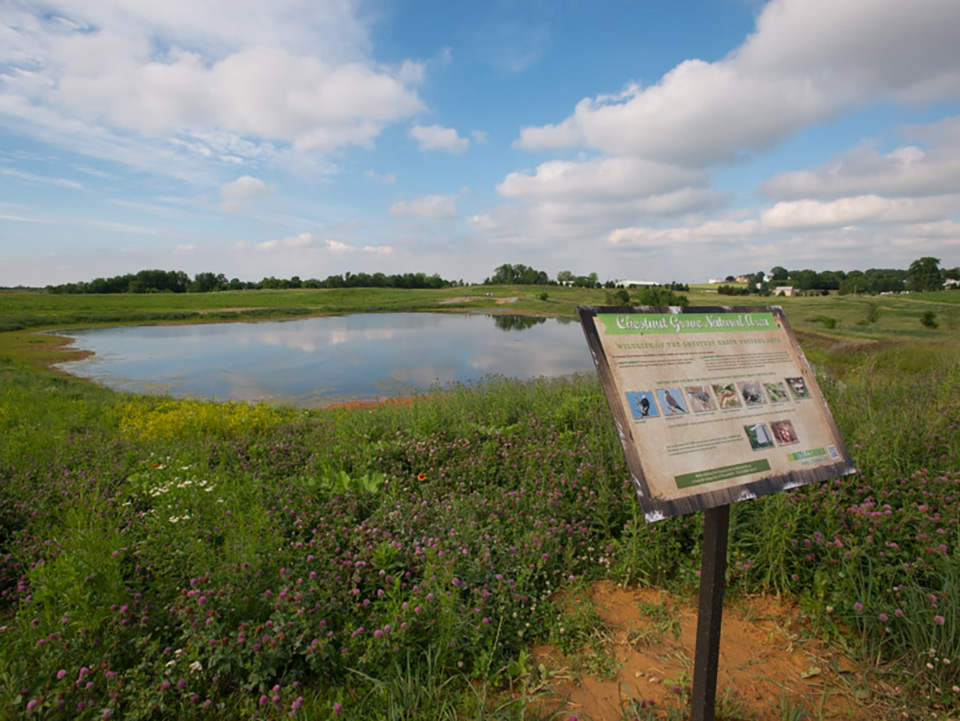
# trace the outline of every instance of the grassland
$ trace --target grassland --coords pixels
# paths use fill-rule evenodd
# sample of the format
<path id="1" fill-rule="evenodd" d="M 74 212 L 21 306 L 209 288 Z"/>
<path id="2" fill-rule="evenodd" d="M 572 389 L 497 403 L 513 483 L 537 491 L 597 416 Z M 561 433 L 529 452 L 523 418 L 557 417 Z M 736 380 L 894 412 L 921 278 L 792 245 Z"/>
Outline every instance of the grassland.
<path id="1" fill-rule="evenodd" d="M 19 329 L 0 333 L 0 718 L 297 718 L 530 719 L 524 691 L 539 685 L 527 651 L 534 640 L 561 641 L 586 613 L 556 600 L 596 579 L 664 586 L 689 594 L 696 588 L 701 538 L 697 515 L 646 525 L 638 515 L 618 442 L 597 382 L 587 378 L 523 384 L 502 380 L 360 412 L 198 402 L 119 394 L 49 371 L 57 339 Z M 774 299 L 797 328 L 860 472 L 853 477 L 733 506 L 729 572 L 730 594 L 778 594 L 801 604 L 805 633 L 842 645 L 861 661 L 856 672 L 899 689 L 894 697 L 877 700 L 877 718 L 954 718 L 960 708 L 960 367 L 956 328 L 960 294 L 903 297 Z M 364 310 L 437 310 L 444 299 L 474 296 L 463 306 L 491 305 L 484 288 L 437 291 L 266 291 L 185 296 L 62 297 L 0 293 L 0 320 L 28 316 L 33 328 L 143 321 L 142 313 L 186 313 L 218 319 L 232 308 L 284 309 L 315 314 Z M 497 309 L 570 314 L 577 303 L 603 303 L 603 290 L 493 288 L 495 295 L 518 300 Z M 783 708 L 784 718 L 817 718 L 802 698 Z M 691 291 L 691 303 L 715 305 L 719 296 Z M 655 708 L 646 718 L 679 718 L 680 711 Z M 920 323 L 932 309 L 936 328 Z"/>

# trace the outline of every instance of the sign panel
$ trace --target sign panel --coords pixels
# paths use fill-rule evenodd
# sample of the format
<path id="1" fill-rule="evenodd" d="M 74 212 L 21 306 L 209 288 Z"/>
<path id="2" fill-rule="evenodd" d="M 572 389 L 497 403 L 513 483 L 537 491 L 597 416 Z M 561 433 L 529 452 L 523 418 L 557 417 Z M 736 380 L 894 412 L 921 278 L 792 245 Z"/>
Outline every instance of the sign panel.
<path id="1" fill-rule="evenodd" d="M 855 469 L 809 365 L 780 307 L 579 307 L 582 326 L 615 421 L 640 503 L 649 522 L 853 473 Z"/>

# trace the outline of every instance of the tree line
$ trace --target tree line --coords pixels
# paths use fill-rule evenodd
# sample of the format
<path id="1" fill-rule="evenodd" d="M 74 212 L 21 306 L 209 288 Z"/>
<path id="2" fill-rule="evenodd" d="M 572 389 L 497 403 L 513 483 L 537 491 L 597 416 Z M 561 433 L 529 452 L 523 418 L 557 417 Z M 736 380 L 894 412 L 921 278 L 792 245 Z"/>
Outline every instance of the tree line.
<path id="1" fill-rule="evenodd" d="M 940 268 L 940 259 L 932 257 L 922 257 L 912 262 L 907 269 L 877 269 L 842 271 L 789 270 L 781 266 L 776 266 L 767 274 L 761 271 L 747 276 L 746 287 L 722 284 L 718 289 L 719 293 L 728 295 L 767 294 L 773 293 L 777 287 L 788 286 L 805 293 L 826 293 L 832 291 L 842 294 L 868 294 L 933 291 L 942 290 L 947 280 L 960 280 L 960 267 L 946 269 Z"/>
<path id="2" fill-rule="evenodd" d="M 346 272 L 340 275 L 331 275 L 323 280 L 313 278 L 302 281 L 298 275 L 285 280 L 271 276 L 256 282 L 241 281 L 237 278 L 227 279 L 225 275 L 208 272 L 201 272 L 192 277 L 182 271 L 142 270 L 136 273 L 120 275 L 109 278 L 97 278 L 91 281 L 46 286 L 46 291 L 55 294 L 177 293 L 272 289 L 381 287 L 381 288 L 418 289 L 440 288 L 463 285 L 462 281 L 445 280 L 436 274 L 428 275 L 422 272 L 385 275 L 379 272 L 374 274 Z"/>

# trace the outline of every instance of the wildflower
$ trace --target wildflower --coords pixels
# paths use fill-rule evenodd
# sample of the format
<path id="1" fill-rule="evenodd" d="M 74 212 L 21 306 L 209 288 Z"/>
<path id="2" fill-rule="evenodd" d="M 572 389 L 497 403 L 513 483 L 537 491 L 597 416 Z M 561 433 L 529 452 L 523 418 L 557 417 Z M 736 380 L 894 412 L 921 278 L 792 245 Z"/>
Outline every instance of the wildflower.
<path id="1" fill-rule="evenodd" d="M 66 670 L 64 669 L 60 669 L 57 674 L 57 678 L 58 680 L 62 680 L 67 674 Z"/>
<path id="2" fill-rule="evenodd" d="M 863 604 L 860 602 L 855 602 L 853 606 L 854 610 L 859 613 L 863 610 Z"/>
<path id="3" fill-rule="evenodd" d="M 427 478 L 427 474 L 423 472 L 419 472 L 417 476 L 417 480 L 422 482 L 426 480 Z"/>
<path id="4" fill-rule="evenodd" d="M 945 621 L 944 617 L 940 615 L 938 615 L 934 617 L 934 622 L 938 625 L 944 625 Z"/>
<path id="5" fill-rule="evenodd" d="M 336 713 L 341 713 L 343 709 L 343 708 L 342 704 L 338 702 L 333 705 L 333 712 Z"/>
<path id="6" fill-rule="evenodd" d="M 199 661 L 195 661 L 190 664 L 189 668 L 191 672 L 197 672 L 202 671 L 202 665 Z"/>

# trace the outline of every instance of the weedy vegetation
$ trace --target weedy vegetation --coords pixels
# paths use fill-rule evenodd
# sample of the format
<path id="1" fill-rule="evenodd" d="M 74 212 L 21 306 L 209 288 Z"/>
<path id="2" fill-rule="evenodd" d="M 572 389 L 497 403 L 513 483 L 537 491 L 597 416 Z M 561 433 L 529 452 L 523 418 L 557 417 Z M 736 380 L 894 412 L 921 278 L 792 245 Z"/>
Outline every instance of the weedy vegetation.
<path id="1" fill-rule="evenodd" d="M 598 383 L 592 376 L 522 383 L 500 378 L 365 410 L 317 410 L 119 394 L 47 370 L 29 360 L 52 352 L 25 333 L 0 333 L 0 717 L 49 719 L 530 718 L 527 696 L 548 682 L 530 662 L 529 644 L 545 640 L 584 650 L 583 664 L 593 673 L 611 673 L 597 614 L 586 601 L 585 584 L 598 579 L 696 589 L 702 519 L 695 515 L 645 525 L 636 505 L 623 456 Z M 939 303 L 936 329 L 917 322 L 926 309 L 877 299 L 801 299 L 786 308 L 804 343 L 859 470 L 857 475 L 733 506 L 728 593 L 774 593 L 797 600 L 807 612 L 808 632 L 845 645 L 867 666 L 901 688 L 899 715 L 948 718 L 960 711 L 960 363 L 953 334 L 957 305 Z M 679 718 L 678 712 L 626 698 L 622 707 L 641 718 Z M 676 633 L 670 618 L 657 618 L 662 633 Z M 787 701 L 783 717 L 803 717 Z"/>

